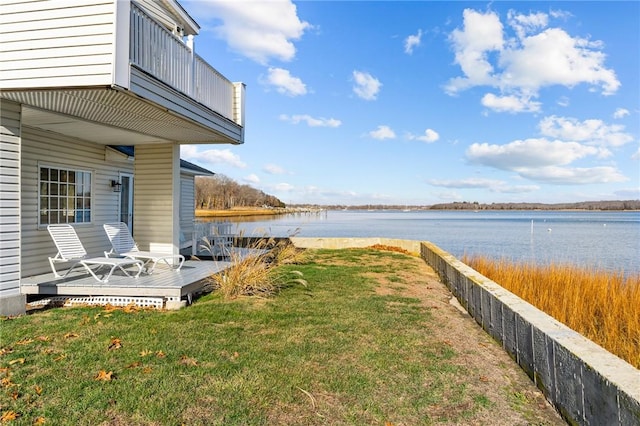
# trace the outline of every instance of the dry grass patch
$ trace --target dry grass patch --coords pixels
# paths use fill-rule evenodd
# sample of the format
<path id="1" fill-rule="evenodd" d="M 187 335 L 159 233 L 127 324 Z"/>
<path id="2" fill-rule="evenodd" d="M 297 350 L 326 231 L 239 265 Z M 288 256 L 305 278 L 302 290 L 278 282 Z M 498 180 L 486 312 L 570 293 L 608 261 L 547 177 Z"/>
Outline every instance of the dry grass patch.
<path id="1" fill-rule="evenodd" d="M 552 264 L 548 265 L 520 264 L 504 260 L 494 260 L 483 257 L 470 257 L 462 260 L 479 272 L 574 330 L 640 369 L 640 278 L 640 274 L 628 275 L 590 268 L 582 268 L 570 265 Z"/>

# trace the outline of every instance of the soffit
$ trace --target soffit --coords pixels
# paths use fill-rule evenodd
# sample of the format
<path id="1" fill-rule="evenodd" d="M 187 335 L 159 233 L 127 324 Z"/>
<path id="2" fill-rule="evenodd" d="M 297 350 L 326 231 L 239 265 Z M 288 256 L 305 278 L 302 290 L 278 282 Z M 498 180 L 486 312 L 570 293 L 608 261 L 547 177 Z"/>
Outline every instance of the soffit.
<path id="1" fill-rule="evenodd" d="M 2 97 L 23 104 L 23 124 L 42 129 L 104 144 L 129 145 L 172 141 L 185 144 L 212 143 L 235 143 L 231 139 L 197 123 L 172 113 L 167 110 L 127 92 L 102 88 L 103 89 L 2 91 Z"/>

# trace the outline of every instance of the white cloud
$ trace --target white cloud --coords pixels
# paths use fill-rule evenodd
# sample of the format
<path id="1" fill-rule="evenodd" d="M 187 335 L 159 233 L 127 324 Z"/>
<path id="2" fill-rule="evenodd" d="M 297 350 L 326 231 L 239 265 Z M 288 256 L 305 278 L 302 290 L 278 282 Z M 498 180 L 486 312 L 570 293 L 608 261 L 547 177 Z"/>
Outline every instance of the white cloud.
<path id="1" fill-rule="evenodd" d="M 280 68 L 274 68 L 269 68 L 267 77 L 264 81 L 265 84 L 271 85 L 276 87 L 276 89 L 279 93 L 294 97 L 307 94 L 307 88 L 300 78 L 292 76 L 288 70 Z"/>
<path id="2" fill-rule="evenodd" d="M 528 139 L 515 141 L 504 145 L 490 145 L 486 143 L 474 143 L 466 150 L 466 156 L 471 162 L 510 171 L 526 168 L 533 168 L 557 165 L 566 165 L 588 155 L 595 155 L 599 152 L 596 148 L 582 145 L 576 142 L 549 141 L 545 139 Z"/>
<path id="3" fill-rule="evenodd" d="M 520 45 L 501 52 L 500 61 L 504 66 L 504 70 L 500 77 L 501 86 L 536 93 L 542 87 L 556 85 L 563 85 L 569 88 L 582 83 L 601 87 L 603 95 L 610 95 L 616 92 L 620 85 L 614 71 L 604 67 L 605 55 L 598 50 L 602 45 L 598 42 L 591 42 L 587 39 L 573 38 L 563 30 L 558 28 L 550 28 L 538 34 L 522 39 Z"/>
<path id="4" fill-rule="evenodd" d="M 380 81 L 368 73 L 359 71 L 355 70 L 357 71 L 353 71 L 353 77 L 355 84 L 353 88 L 354 93 L 359 97 L 365 100 L 374 100 L 376 99 L 382 85 Z"/>
<path id="5" fill-rule="evenodd" d="M 529 139 L 522 141 L 515 141 L 505 145 L 473 144 L 466 150 L 466 156 L 470 162 L 508 171 L 514 171 L 524 178 L 537 181 L 555 184 L 584 184 L 621 182 L 629 180 L 614 167 L 608 166 L 589 167 L 585 168 L 567 167 L 570 163 L 587 156 L 607 156 L 600 148 L 585 145 L 575 142 L 549 141 L 545 139 Z"/>
<path id="6" fill-rule="evenodd" d="M 463 75 L 450 80 L 444 89 L 451 95 L 475 86 L 490 86 L 500 90 L 501 95 L 482 99 L 484 103 L 504 111 L 515 111 L 508 103 L 520 100 L 514 107 L 528 106 L 521 111 L 534 112 L 539 110 L 539 105 L 522 102 L 538 95 L 540 89 L 547 86 L 562 85 L 571 88 L 582 83 L 600 89 L 603 95 L 611 95 L 621 87 L 614 70 L 605 67 L 606 56 L 602 51 L 603 46 L 601 42 L 578 37 L 572 37 L 561 28 L 547 28 L 548 16 L 539 12 L 523 15 L 509 12 L 507 20 L 516 35 L 509 38 L 496 12 L 482 12 L 466 9 L 463 14 L 463 29 L 455 29 L 449 36 L 455 55 L 455 61 L 460 67 Z"/>
<path id="7" fill-rule="evenodd" d="M 544 13 L 534 13 L 527 15 L 519 14 L 512 10 L 508 11 L 507 19 L 509 24 L 516 32 L 519 38 L 522 38 L 528 34 L 532 33 L 539 29 L 547 27 L 548 23 L 548 16 Z"/>
<path id="8" fill-rule="evenodd" d="M 213 30 L 218 37 L 225 40 L 231 49 L 261 64 L 267 64 L 269 59 L 273 58 L 284 61 L 290 61 L 295 57 L 296 49 L 292 41 L 299 40 L 311 25 L 298 17 L 296 5 L 289 0 L 251 1 L 230 1 L 204 0 L 201 4 L 195 3 L 204 18 L 212 20 L 222 21 L 222 23 L 214 26 Z"/>
<path id="9" fill-rule="evenodd" d="M 622 118 L 629 115 L 630 114 L 629 110 L 628 110 L 624 108 L 617 108 L 613 115 L 613 118 L 618 119 Z"/>
<path id="10" fill-rule="evenodd" d="M 504 181 L 490 179 L 478 178 L 468 178 L 466 179 L 452 180 L 434 179 L 428 180 L 428 183 L 434 186 L 444 187 L 449 188 L 489 188 L 498 185 L 502 185 Z"/>
<path id="11" fill-rule="evenodd" d="M 419 47 L 421 43 L 422 32 L 423 31 L 419 29 L 416 35 L 410 35 L 405 39 L 404 44 L 404 52 L 410 55 L 412 54 L 415 47 Z"/>
<path id="12" fill-rule="evenodd" d="M 509 112 L 513 113 L 526 112 L 538 112 L 540 109 L 541 103 L 532 101 L 529 97 L 519 97 L 511 95 L 509 96 L 497 96 L 489 92 L 488 94 L 484 95 L 481 101 L 482 105 L 495 111 L 500 112 Z"/>
<path id="13" fill-rule="evenodd" d="M 289 122 L 293 124 L 297 124 L 301 122 L 305 122 L 309 127 L 330 127 L 334 128 L 339 127 L 342 123 L 340 120 L 332 118 L 322 118 L 324 117 L 315 118 L 308 115 L 295 115 L 289 116 L 285 114 L 281 114 L 279 118 L 284 121 Z"/>
<path id="14" fill-rule="evenodd" d="M 295 188 L 294 186 L 288 183 L 279 183 L 275 185 L 274 184 L 273 188 L 275 191 L 282 192 L 290 192 L 294 190 Z"/>
<path id="15" fill-rule="evenodd" d="M 275 164 L 268 164 L 263 167 L 263 171 L 264 171 L 269 174 L 275 175 L 284 174 L 286 173 L 284 169 L 284 168 Z"/>
<path id="16" fill-rule="evenodd" d="M 384 125 L 381 125 L 377 127 L 377 129 L 369 132 L 368 135 L 373 138 L 378 140 L 391 139 L 395 139 L 396 135 L 394 131 L 388 126 Z"/>
<path id="17" fill-rule="evenodd" d="M 438 140 L 440 136 L 437 132 L 429 128 L 430 129 L 426 129 L 423 135 L 416 135 L 410 134 L 412 133 L 407 134 L 407 138 L 410 140 L 416 140 L 421 141 L 427 143 L 432 143 Z"/>
<path id="18" fill-rule="evenodd" d="M 550 116 L 542 119 L 539 124 L 540 131 L 544 136 L 585 143 L 585 144 L 604 147 L 619 147 L 634 140 L 633 136 L 623 132 L 625 128 L 623 125 L 608 125 L 601 120 L 595 119 L 588 119 L 581 122 L 574 118 L 570 118 L 554 116 Z"/>
<path id="19" fill-rule="evenodd" d="M 468 189 L 487 189 L 493 192 L 506 193 L 526 193 L 535 191 L 540 189 L 540 187 L 536 185 L 508 185 L 505 181 L 492 179 L 476 178 L 466 178 L 468 179 L 452 180 L 429 180 L 428 183 L 434 186 L 449 188 Z"/>
<path id="20" fill-rule="evenodd" d="M 496 82 L 492 75 L 494 70 L 488 59 L 488 53 L 492 51 L 500 51 L 503 47 L 503 27 L 497 14 L 490 12 L 483 14 L 470 9 L 465 9 L 463 13 L 463 30 L 455 29 L 450 36 L 450 40 L 453 44 L 455 53 L 455 62 L 459 64 L 465 76 L 452 79 L 447 87 L 447 92 L 452 94 L 472 86 L 488 84 L 493 86 Z"/>
<path id="21" fill-rule="evenodd" d="M 196 146 L 190 145 L 181 145 L 181 157 L 186 160 L 191 161 L 196 161 L 201 164 L 220 165 L 218 164 L 226 165 L 238 168 L 246 168 L 247 166 L 240 158 L 240 157 L 232 152 L 228 149 L 218 150 L 220 149 L 211 149 L 199 150 Z"/>
<path id="22" fill-rule="evenodd" d="M 259 178 L 256 174 L 251 174 L 243 178 L 243 181 L 249 184 L 255 185 L 260 183 L 260 179 Z"/>
<path id="23" fill-rule="evenodd" d="M 551 166 L 533 169 L 525 169 L 519 170 L 519 174 L 524 177 L 530 179 L 555 184 L 587 184 L 604 183 L 623 182 L 629 180 L 613 167 L 570 168 Z"/>
<path id="24" fill-rule="evenodd" d="M 631 158 L 634 160 L 640 160 L 640 147 L 638 147 L 638 148 L 634 154 L 632 154 Z"/>

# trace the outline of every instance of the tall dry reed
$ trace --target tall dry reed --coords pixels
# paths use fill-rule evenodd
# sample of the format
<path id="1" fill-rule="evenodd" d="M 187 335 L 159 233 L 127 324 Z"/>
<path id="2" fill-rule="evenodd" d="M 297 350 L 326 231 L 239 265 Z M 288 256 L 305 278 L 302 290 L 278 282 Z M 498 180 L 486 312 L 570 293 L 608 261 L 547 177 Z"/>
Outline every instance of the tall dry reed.
<path id="1" fill-rule="evenodd" d="M 515 263 L 505 259 L 497 260 L 476 256 L 472 257 L 464 256 L 463 261 L 482 274 L 594 342 L 640 369 L 640 274 L 628 275 L 590 268 L 584 268 L 562 264 L 537 265 Z"/>

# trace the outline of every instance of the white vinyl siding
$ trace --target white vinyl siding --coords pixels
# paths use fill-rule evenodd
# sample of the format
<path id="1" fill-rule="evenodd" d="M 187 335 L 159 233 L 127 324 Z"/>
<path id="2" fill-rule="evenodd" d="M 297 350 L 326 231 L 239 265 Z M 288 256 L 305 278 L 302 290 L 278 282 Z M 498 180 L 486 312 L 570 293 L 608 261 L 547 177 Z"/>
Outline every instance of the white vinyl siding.
<path id="1" fill-rule="evenodd" d="M 92 171 L 92 222 L 88 224 L 73 224 L 88 253 L 94 256 L 102 255 L 110 246 L 101 224 L 119 220 L 118 193 L 113 192 L 110 182 L 117 179 L 120 172 L 132 173 L 133 165 L 123 162 L 105 162 L 105 146 L 27 127 L 23 127 L 22 136 L 22 182 L 21 186 L 22 194 L 21 206 L 22 218 L 22 277 L 50 272 L 47 257 L 56 255 L 56 249 L 45 227 L 38 226 L 38 202 L 39 166 L 43 166 Z"/>
<path id="2" fill-rule="evenodd" d="M 134 210 L 134 238 L 142 250 L 151 250 L 153 245 L 162 246 L 165 251 L 171 245 L 173 250 L 177 252 L 179 245 L 179 216 L 178 218 L 180 185 L 179 176 L 179 145 L 170 143 L 166 144 L 140 145 L 135 147 L 134 168 L 134 191 L 135 197 Z"/>
<path id="3" fill-rule="evenodd" d="M 13 2 L 9 0 L 0 3 L 0 15 L 2 19 L 2 30 L 0 36 L 0 86 L 4 89 L 38 87 L 54 87 L 94 85 L 110 85 L 113 81 L 115 30 L 115 2 L 108 0 L 49 0 L 45 2 Z"/>
<path id="4" fill-rule="evenodd" d="M 21 136 L 20 132 L 21 108 L 19 104 L 3 101 L 0 111 L 0 189 L 0 245 L 0 298 L 19 294 L 20 288 L 20 181 L 20 166 Z"/>

